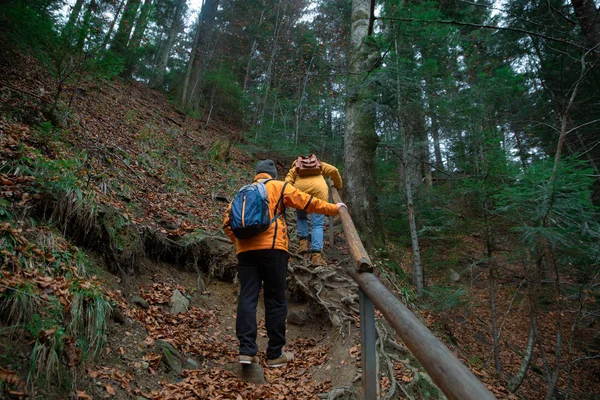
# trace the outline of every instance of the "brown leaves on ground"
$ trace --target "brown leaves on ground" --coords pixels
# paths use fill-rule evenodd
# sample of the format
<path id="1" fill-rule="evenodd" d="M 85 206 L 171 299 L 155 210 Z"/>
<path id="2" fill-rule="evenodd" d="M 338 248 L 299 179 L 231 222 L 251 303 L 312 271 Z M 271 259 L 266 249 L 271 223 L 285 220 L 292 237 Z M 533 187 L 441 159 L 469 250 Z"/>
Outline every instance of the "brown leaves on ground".
<path id="1" fill-rule="evenodd" d="M 146 327 L 150 344 L 157 340 L 166 340 L 183 353 L 201 355 L 208 360 L 200 370 L 184 371 L 184 379 L 176 383 L 163 382 L 163 390 L 151 393 L 154 400 L 169 400 L 195 398 L 204 399 L 299 399 L 314 399 L 317 393 L 326 392 L 329 388 L 328 382 L 318 384 L 312 381 L 311 368 L 323 364 L 327 361 L 327 349 L 317 345 L 313 339 L 298 339 L 289 348 L 296 356 L 295 360 L 285 367 L 273 369 L 265 368 L 265 376 L 269 384 L 265 385 L 256 385 L 243 381 L 219 366 L 237 360 L 237 341 L 230 335 L 226 334 L 219 329 L 219 320 L 214 312 L 192 307 L 185 313 L 173 315 L 164 309 L 174 289 L 184 292 L 183 287 L 164 283 L 153 283 L 142 287 L 139 293 L 152 304 L 147 310 L 132 308 L 126 311 Z M 108 368 L 90 371 L 90 376 L 116 380 L 120 376 L 117 370 Z M 158 369 L 162 356 L 149 351 L 143 356 L 143 360 L 148 362 L 151 369 Z"/>
<path id="2" fill-rule="evenodd" d="M 27 394 L 25 390 L 25 382 L 20 378 L 16 372 L 0 367 L 0 395 L 4 394 L 11 397 L 21 398 L 25 398 Z"/>
<path id="3" fill-rule="evenodd" d="M 130 383 L 134 377 L 132 373 L 128 372 L 123 372 L 115 368 L 103 367 L 96 367 L 98 368 L 88 370 L 88 376 L 93 379 L 101 379 L 115 382 L 119 384 L 124 390 L 131 391 Z M 115 395 L 114 389 L 109 383 L 105 383 L 105 387 L 108 393 Z"/>

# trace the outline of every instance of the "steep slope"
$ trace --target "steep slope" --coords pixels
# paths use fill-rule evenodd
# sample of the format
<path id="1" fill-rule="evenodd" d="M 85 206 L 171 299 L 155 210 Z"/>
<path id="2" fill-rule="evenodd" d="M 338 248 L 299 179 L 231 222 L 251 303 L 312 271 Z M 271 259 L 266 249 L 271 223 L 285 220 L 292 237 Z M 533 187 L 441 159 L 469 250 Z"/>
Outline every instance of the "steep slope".
<path id="1" fill-rule="evenodd" d="M 227 398 L 312 398 L 335 385 L 349 384 L 357 369 L 346 366 L 341 374 L 338 367 L 352 362 L 347 351 L 336 350 L 337 337 L 318 314 L 301 327 L 290 325 L 291 348 L 300 358 L 289 368 L 265 373 L 270 385 L 258 386 L 241 381 L 227 368 L 237 355 L 234 336 L 235 292 L 231 283 L 221 284 L 212 277 L 231 281 L 236 270 L 233 248 L 219 231 L 228 196 L 252 178 L 255 159 L 230 145 L 240 132 L 225 119 L 214 118 L 210 126 L 176 111 L 163 96 L 136 83 L 123 81 L 82 80 L 79 86 L 61 88 L 70 107 L 61 110 L 55 126 L 48 122 L 44 107 L 51 102 L 55 81 L 35 59 L 6 45 L 2 51 L 0 138 L 0 242 L 2 246 L 0 282 L 1 309 L 0 346 L 3 356 L 0 366 L 0 392 L 4 397 L 63 398 L 178 398 L 223 396 Z M 178 290 L 184 313 L 170 314 L 170 302 Z M 263 310 L 259 342 L 265 347 L 264 314 Z M 294 307 L 304 313 L 305 304 Z M 350 340 L 339 349 L 351 347 Z"/>

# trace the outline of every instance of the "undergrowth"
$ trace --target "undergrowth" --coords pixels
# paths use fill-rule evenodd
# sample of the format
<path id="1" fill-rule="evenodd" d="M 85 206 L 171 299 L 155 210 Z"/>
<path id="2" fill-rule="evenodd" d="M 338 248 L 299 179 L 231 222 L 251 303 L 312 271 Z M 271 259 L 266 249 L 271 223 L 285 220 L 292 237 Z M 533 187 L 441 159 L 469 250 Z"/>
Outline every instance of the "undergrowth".
<path id="1" fill-rule="evenodd" d="M 6 327 L 2 330 L 12 338 L 25 338 L 33 343 L 28 374 L 29 381 L 48 386 L 55 383 L 69 387 L 72 380 L 70 375 L 75 373 L 77 366 L 94 357 L 105 342 L 107 320 L 114 304 L 95 278 L 89 276 L 89 261 L 78 248 L 69 244 L 59 232 L 46 225 L 16 225 L 6 221 L 0 227 L 0 244 L 3 250 L 0 254 L 0 319 Z"/>

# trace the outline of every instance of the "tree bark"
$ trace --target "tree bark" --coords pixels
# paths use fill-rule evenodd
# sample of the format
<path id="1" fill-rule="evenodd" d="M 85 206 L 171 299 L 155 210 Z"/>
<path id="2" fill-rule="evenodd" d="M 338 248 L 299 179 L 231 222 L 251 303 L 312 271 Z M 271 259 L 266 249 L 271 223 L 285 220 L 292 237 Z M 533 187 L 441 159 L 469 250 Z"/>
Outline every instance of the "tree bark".
<path id="1" fill-rule="evenodd" d="M 432 116 L 432 127 L 431 129 L 434 148 L 435 165 L 439 170 L 443 170 L 444 166 L 442 157 L 441 152 L 439 134 L 439 123 L 436 116 Z"/>
<path id="2" fill-rule="evenodd" d="M 414 207 L 412 190 L 412 186 L 406 165 L 408 158 L 406 146 L 403 146 L 403 159 L 404 169 L 403 167 L 405 188 L 407 199 L 407 205 L 411 239 L 413 251 L 413 283 L 419 294 L 423 292 L 424 286 L 423 271 L 420 254 L 420 248 L 418 238 L 418 234 L 416 226 L 416 222 L 414 212 Z"/>
<path id="3" fill-rule="evenodd" d="M 409 225 L 413 255 L 413 284 L 416 288 L 418 293 L 423 293 L 424 285 L 423 271 L 420 254 L 420 247 L 418 239 L 418 234 L 414 212 L 413 189 L 413 178 L 410 172 L 415 170 L 408 165 L 414 164 L 414 160 L 410 156 L 410 151 L 414 148 L 413 144 L 414 138 L 409 131 L 405 127 L 401 129 L 403 140 L 402 146 L 401 173 L 401 179 L 404 183 L 404 187 L 406 196 Z M 399 125 L 402 125 L 402 116 L 404 108 L 402 104 L 402 87 L 400 81 L 399 71 L 396 76 L 398 111 L 399 119 Z M 398 55 L 398 44 L 396 39 L 394 42 L 396 53 Z M 396 61 L 398 68 L 398 57 Z"/>
<path id="4" fill-rule="evenodd" d="M 535 347 L 535 327 L 536 319 L 535 314 L 532 310 L 528 338 L 524 357 L 520 367 L 516 374 L 509 380 L 508 387 L 511 392 L 515 393 L 518 389 L 522 383 L 529 369 L 532 360 Z"/>
<path id="5" fill-rule="evenodd" d="M 84 0 L 77 0 L 69 16 L 69 17 L 68 21 L 63 30 L 64 34 L 70 35 L 72 32 L 75 25 L 76 24 L 82 9 L 84 2 Z"/>
<path id="6" fill-rule="evenodd" d="M 152 6 L 152 0 L 145 0 L 144 4 L 142 5 L 140 14 L 136 22 L 134 31 L 128 46 L 128 55 L 126 68 L 124 72 L 124 76 L 131 77 L 138 60 L 137 49 L 138 49 L 147 26 L 150 13 Z"/>
<path id="7" fill-rule="evenodd" d="M 197 32 L 195 38 L 194 43 L 186 71 L 183 86 L 182 97 L 182 106 L 186 109 L 192 104 L 193 100 L 198 93 L 199 82 L 202 76 L 204 67 L 206 61 L 202 54 L 205 50 L 206 45 L 209 41 L 217 11 L 219 0 L 205 0 L 202 7 L 198 22 Z"/>
<path id="8" fill-rule="evenodd" d="M 121 56 L 125 57 L 127 52 L 127 47 L 138 11 L 141 0 L 127 0 L 124 11 L 114 38 L 111 45 L 111 50 Z"/>
<path id="9" fill-rule="evenodd" d="M 596 52 L 600 53 L 600 28 L 600 13 L 595 4 L 594 0 L 570 0 L 573 7 L 580 26 L 586 39 L 587 48 L 590 49 L 595 48 Z"/>
<path id="10" fill-rule="evenodd" d="M 117 21 L 122 9 L 125 2 L 125 0 L 121 0 L 118 7 L 115 12 L 115 15 L 110 25 L 107 33 L 103 41 L 102 46 L 103 49 L 106 49 L 106 45 L 107 46 L 115 26 L 116 22 Z"/>
<path id="11" fill-rule="evenodd" d="M 178 0 L 174 13 L 173 22 L 172 22 L 166 39 L 161 47 L 158 57 L 157 69 L 156 74 L 151 84 L 151 88 L 159 88 L 163 86 L 167 66 L 170 52 L 177 36 L 182 27 L 181 20 L 186 0 Z"/>
<path id="12" fill-rule="evenodd" d="M 97 7 L 95 0 L 91 0 L 86 9 L 82 23 L 81 28 L 77 34 L 77 41 L 76 45 L 79 50 L 83 49 L 90 27 L 92 16 Z"/>
<path id="13" fill-rule="evenodd" d="M 352 5 L 349 72 L 354 78 L 349 82 L 346 106 L 346 124 L 344 148 L 345 160 L 345 176 L 346 194 L 345 198 L 359 231 L 364 235 L 369 244 L 381 247 L 384 243 L 381 220 L 377 206 L 377 201 L 375 185 L 375 156 L 378 139 L 375 129 L 375 113 L 373 107 L 368 106 L 367 101 L 370 95 L 368 88 L 364 87 L 361 81 L 356 77 L 369 70 L 373 51 L 364 40 L 367 36 L 369 23 L 370 7 L 370 1 L 364 0 L 353 0 Z"/>

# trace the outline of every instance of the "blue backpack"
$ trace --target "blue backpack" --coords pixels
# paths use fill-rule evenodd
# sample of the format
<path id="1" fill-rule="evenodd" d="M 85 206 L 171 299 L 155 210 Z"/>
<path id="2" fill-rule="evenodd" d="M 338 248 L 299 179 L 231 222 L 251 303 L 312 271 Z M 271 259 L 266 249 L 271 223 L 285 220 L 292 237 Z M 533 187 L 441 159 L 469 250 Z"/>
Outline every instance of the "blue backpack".
<path id="1" fill-rule="evenodd" d="M 283 211 L 277 214 L 271 219 L 269 216 L 269 202 L 265 184 L 273 178 L 260 180 L 255 184 L 244 185 L 238 192 L 232 202 L 230 214 L 230 224 L 232 231 L 236 238 L 241 239 L 247 239 L 255 236 L 267 230 L 273 222 L 279 218 Z M 276 206 L 275 211 L 281 202 L 283 197 L 284 184 L 281 196 Z"/>

